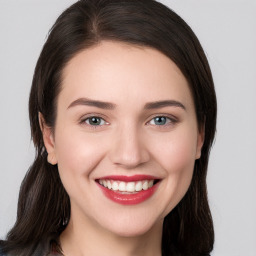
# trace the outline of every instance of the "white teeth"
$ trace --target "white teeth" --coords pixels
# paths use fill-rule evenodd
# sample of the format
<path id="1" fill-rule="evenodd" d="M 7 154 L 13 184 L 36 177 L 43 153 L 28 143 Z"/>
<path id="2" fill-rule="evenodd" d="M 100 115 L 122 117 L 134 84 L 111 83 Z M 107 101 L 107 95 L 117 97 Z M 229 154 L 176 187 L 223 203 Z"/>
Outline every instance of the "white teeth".
<path id="1" fill-rule="evenodd" d="M 132 193 L 137 192 L 151 188 L 154 184 L 154 180 L 147 180 L 132 182 L 117 181 L 100 179 L 99 181 L 99 185 L 100 184 L 106 188 L 111 189 L 114 191 L 127 192 Z"/>
<path id="2" fill-rule="evenodd" d="M 109 179 L 107 182 L 107 186 L 109 190 L 110 189 L 112 188 L 112 185 Z"/>
<path id="3" fill-rule="evenodd" d="M 153 185 L 154 181 L 152 180 L 150 180 L 148 184 L 148 188 L 151 188 Z"/>
<path id="4" fill-rule="evenodd" d="M 112 186 L 112 190 L 117 191 L 119 188 L 119 186 L 117 182 L 113 182 Z"/>
<path id="5" fill-rule="evenodd" d="M 148 181 L 144 181 L 142 187 L 143 190 L 147 190 L 149 187 Z"/>
<path id="6" fill-rule="evenodd" d="M 142 182 L 140 181 L 136 183 L 135 190 L 138 192 L 142 190 Z"/>
<path id="7" fill-rule="evenodd" d="M 128 182 L 126 186 L 126 191 L 129 192 L 135 192 L 135 182 Z"/>
<path id="8" fill-rule="evenodd" d="M 126 186 L 125 182 L 120 182 L 119 185 L 119 191 L 124 192 L 126 191 Z"/>

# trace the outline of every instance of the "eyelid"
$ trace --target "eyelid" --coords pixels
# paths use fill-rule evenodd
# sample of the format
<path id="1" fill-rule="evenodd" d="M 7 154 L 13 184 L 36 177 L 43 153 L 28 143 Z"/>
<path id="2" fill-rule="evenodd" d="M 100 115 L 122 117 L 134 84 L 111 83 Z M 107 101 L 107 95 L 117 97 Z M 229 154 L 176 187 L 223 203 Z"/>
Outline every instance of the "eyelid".
<path id="1" fill-rule="evenodd" d="M 158 126 L 158 127 L 160 126 L 165 127 L 163 126 L 173 125 L 179 122 L 178 118 L 172 115 L 168 114 L 154 114 L 154 115 L 150 117 L 150 118 L 146 123 L 147 125 L 151 125 L 150 122 L 155 118 L 158 117 L 164 117 L 170 120 L 171 121 L 166 124 L 164 125 L 152 125 L 153 126 Z"/>
<path id="2" fill-rule="evenodd" d="M 88 127 L 93 129 L 97 129 L 101 128 L 106 125 L 109 125 L 109 123 L 110 122 L 106 121 L 106 117 L 101 114 L 97 113 L 92 113 L 85 115 L 80 118 L 79 120 L 79 124 L 84 125 Z M 88 119 L 93 118 L 93 117 L 103 119 L 105 123 L 101 125 L 91 125 L 86 123 L 86 119 L 87 121 Z"/>
<path id="3" fill-rule="evenodd" d="M 87 128 L 96 129 L 100 129 L 110 124 L 106 119 L 108 118 L 104 115 L 97 113 L 91 113 L 89 114 L 83 115 L 79 120 L 79 124 L 82 125 L 89 127 Z M 168 114 L 158 113 L 160 114 L 155 114 L 151 116 L 145 124 L 159 127 L 164 128 L 168 126 L 172 126 L 179 122 L 179 119 L 173 115 L 172 114 Z M 164 117 L 168 119 L 169 121 L 168 123 L 163 125 L 159 125 L 155 124 L 155 125 L 149 123 L 156 117 Z M 104 120 L 105 123 L 101 125 L 91 125 L 86 123 L 85 121 L 93 117 L 99 118 L 103 120 Z"/>
<path id="4" fill-rule="evenodd" d="M 88 125 L 91 126 L 101 126 L 107 124 L 107 123 L 104 119 L 100 117 L 95 117 L 97 116 L 93 117 L 95 116 L 87 118 L 86 118 L 84 122 Z M 94 119 L 93 118 L 101 120 L 100 121 L 100 123 L 98 124 L 90 124 L 90 119 Z M 103 121 L 103 125 L 102 123 Z"/>

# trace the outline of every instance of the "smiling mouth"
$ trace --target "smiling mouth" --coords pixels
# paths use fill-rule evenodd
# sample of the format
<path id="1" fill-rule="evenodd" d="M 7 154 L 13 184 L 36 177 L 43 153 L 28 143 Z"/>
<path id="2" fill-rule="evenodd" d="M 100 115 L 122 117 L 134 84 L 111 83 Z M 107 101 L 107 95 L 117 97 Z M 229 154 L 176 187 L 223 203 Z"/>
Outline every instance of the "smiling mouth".
<path id="1" fill-rule="evenodd" d="M 161 180 L 155 177 L 147 175 L 135 175 L 133 176 L 112 176 L 102 177 L 95 180 L 97 184 L 107 198 L 117 203 L 124 205 L 133 205 L 141 203 L 145 201 L 151 197 L 155 192 L 159 186 Z"/>
<path id="2" fill-rule="evenodd" d="M 118 180 L 104 179 L 98 179 L 100 180 L 96 180 L 100 185 L 110 190 L 118 192 L 124 194 L 137 193 L 141 191 L 145 191 L 149 189 L 155 185 L 159 180 L 156 179 L 135 181 L 127 182 Z"/>
<path id="3" fill-rule="evenodd" d="M 101 187 L 107 190 L 118 193 L 119 194 L 136 194 L 140 192 L 152 190 L 156 184 L 160 181 L 160 179 L 156 177 L 148 175 L 137 175 L 129 176 L 117 175 L 113 175 L 111 176 L 107 176 L 99 178 L 95 180 Z"/>

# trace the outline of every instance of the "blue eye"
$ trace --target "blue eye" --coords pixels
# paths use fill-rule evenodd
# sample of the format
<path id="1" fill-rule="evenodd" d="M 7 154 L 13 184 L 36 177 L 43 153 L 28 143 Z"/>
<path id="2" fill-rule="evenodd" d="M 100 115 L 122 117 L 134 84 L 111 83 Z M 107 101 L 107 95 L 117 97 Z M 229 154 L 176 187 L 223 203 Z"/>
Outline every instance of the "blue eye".
<path id="1" fill-rule="evenodd" d="M 91 116 L 93 117 L 90 117 L 86 119 L 85 118 L 85 123 L 92 126 L 100 126 L 106 124 L 106 121 L 105 120 L 101 118 L 96 116 Z"/>
<path id="2" fill-rule="evenodd" d="M 171 119 L 167 117 L 163 116 L 158 116 L 156 117 L 151 120 L 150 120 L 149 124 L 154 125 L 162 126 L 167 124 L 171 122 Z"/>

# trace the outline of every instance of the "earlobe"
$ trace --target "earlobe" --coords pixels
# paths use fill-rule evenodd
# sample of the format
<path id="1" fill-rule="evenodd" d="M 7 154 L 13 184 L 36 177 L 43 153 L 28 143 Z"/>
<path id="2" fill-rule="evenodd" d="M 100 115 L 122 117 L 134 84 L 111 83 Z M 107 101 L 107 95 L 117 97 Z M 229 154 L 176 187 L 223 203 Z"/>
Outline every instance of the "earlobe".
<path id="1" fill-rule="evenodd" d="M 55 151 L 55 146 L 54 139 L 53 135 L 52 128 L 46 125 L 43 115 L 39 112 L 39 114 L 38 115 L 40 128 L 43 136 L 43 139 L 46 150 L 48 154 L 47 159 L 48 162 L 53 165 L 57 164 L 57 159 Z"/>
<path id="2" fill-rule="evenodd" d="M 201 151 L 204 143 L 205 133 L 205 125 L 202 125 L 199 130 L 198 132 L 197 141 L 196 157 L 196 159 L 200 159 L 201 155 Z"/>

